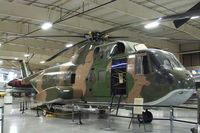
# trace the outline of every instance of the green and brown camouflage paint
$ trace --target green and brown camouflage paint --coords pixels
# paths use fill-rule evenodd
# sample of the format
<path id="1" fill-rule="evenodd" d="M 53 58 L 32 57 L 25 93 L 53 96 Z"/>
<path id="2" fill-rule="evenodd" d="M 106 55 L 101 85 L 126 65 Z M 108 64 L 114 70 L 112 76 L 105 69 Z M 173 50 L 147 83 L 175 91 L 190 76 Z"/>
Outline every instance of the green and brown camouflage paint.
<path id="1" fill-rule="evenodd" d="M 107 101 L 111 99 L 110 87 L 111 73 L 111 66 L 113 58 L 127 58 L 127 72 L 126 76 L 127 86 L 127 95 L 123 97 L 125 102 L 133 102 L 135 98 L 144 98 L 144 102 L 146 103 L 158 100 L 166 95 L 170 92 L 177 89 L 185 88 L 192 89 L 194 84 L 192 80 L 186 80 L 188 77 L 186 70 L 170 70 L 169 74 L 173 74 L 175 78 L 172 84 L 165 82 L 167 83 L 162 84 L 158 83 L 156 78 L 161 78 L 168 79 L 162 74 L 158 76 L 158 73 L 154 71 L 148 74 L 136 74 L 136 62 L 137 50 L 133 47 L 139 44 L 124 41 L 120 41 L 125 45 L 125 49 L 124 53 L 111 57 L 109 53 L 110 53 L 111 49 L 117 42 L 113 43 L 110 45 L 105 45 L 97 47 L 95 43 L 92 48 L 88 45 L 78 51 L 77 55 L 78 55 L 77 59 L 72 63 L 67 63 L 57 66 L 52 67 L 44 70 L 40 72 L 30 80 L 30 82 L 37 92 L 36 100 L 44 102 L 49 102 L 53 101 L 57 99 L 65 100 L 82 99 L 89 101 Z M 71 83 L 71 76 L 72 72 L 76 74 L 74 83 Z M 102 72 L 103 74 L 103 78 L 99 78 L 99 74 Z M 179 81 L 186 84 L 181 84 L 175 81 Z M 143 51 L 145 52 L 145 48 Z"/>

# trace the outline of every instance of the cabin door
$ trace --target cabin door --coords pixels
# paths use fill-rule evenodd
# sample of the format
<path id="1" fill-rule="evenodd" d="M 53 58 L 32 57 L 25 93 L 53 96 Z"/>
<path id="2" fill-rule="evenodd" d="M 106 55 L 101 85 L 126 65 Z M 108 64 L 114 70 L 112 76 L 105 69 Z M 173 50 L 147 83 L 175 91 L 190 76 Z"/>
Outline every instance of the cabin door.
<path id="1" fill-rule="evenodd" d="M 127 89 L 126 76 L 127 62 L 127 58 L 123 58 L 121 59 L 114 59 L 112 60 L 111 73 L 111 95 L 126 95 L 127 93 Z"/>

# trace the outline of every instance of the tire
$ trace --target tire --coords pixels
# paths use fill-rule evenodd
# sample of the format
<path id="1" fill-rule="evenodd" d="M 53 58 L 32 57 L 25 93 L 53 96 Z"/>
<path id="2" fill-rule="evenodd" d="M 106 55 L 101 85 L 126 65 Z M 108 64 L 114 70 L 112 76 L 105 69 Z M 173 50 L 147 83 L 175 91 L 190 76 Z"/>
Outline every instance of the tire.
<path id="1" fill-rule="evenodd" d="M 146 110 L 144 113 L 143 111 L 143 115 L 144 123 L 151 123 L 153 119 L 153 116 L 151 112 Z"/>

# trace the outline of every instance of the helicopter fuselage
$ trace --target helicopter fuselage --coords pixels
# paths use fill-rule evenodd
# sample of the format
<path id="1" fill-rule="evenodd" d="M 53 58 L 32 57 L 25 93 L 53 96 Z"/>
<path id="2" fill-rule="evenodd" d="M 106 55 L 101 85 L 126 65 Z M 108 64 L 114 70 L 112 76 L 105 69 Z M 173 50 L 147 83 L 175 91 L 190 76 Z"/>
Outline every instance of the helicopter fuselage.
<path id="1" fill-rule="evenodd" d="M 44 70 L 37 76 L 30 80 L 31 83 L 38 93 L 36 99 L 43 102 L 60 102 L 73 100 L 96 101 L 110 101 L 113 95 L 119 96 L 120 94 L 123 98 L 123 102 L 133 103 L 135 98 L 143 98 L 145 104 L 152 105 L 178 105 L 183 103 L 191 97 L 195 90 L 194 83 L 190 73 L 183 67 L 173 54 L 162 50 L 152 49 L 147 49 L 145 45 L 124 41 L 118 41 L 107 45 L 107 44 L 100 46 L 93 47 L 89 46 L 80 50 L 76 59 L 73 63 L 69 62 L 61 65 L 52 67 Z"/>

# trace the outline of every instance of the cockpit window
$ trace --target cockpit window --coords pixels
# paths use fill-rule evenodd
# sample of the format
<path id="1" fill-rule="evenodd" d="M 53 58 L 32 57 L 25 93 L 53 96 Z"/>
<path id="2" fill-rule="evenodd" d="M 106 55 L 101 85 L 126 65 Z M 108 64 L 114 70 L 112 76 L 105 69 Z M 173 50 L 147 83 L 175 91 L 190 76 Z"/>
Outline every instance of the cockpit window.
<path id="1" fill-rule="evenodd" d="M 155 53 L 155 56 L 163 67 L 166 69 L 180 68 L 184 68 L 182 65 L 172 53 L 166 52 L 157 51 L 153 53 Z"/>
<path id="2" fill-rule="evenodd" d="M 138 54 L 136 57 L 136 74 L 149 74 L 150 72 L 150 68 L 148 55 L 145 53 L 141 54 Z"/>
<path id="3" fill-rule="evenodd" d="M 119 42 L 117 44 L 113 46 L 110 52 L 110 56 L 114 56 L 125 52 L 125 47 L 123 43 Z"/>

